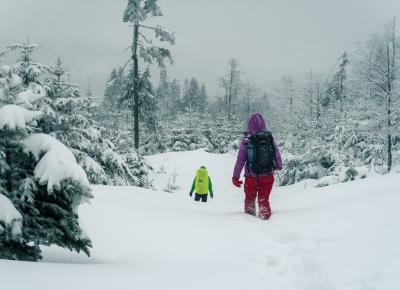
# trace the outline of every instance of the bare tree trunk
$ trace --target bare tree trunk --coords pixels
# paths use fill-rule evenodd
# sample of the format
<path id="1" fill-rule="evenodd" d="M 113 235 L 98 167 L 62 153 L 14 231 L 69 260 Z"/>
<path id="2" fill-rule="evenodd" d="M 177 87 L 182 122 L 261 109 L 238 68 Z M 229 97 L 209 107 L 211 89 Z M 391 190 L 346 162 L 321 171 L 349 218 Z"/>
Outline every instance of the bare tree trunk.
<path id="1" fill-rule="evenodd" d="M 139 29 L 139 23 L 136 22 L 134 25 L 133 43 L 132 50 L 132 57 L 134 68 L 134 80 L 133 84 L 134 88 L 133 90 L 134 104 L 134 146 L 138 151 L 139 147 L 139 74 L 137 50 L 138 45 Z"/>
<path id="2" fill-rule="evenodd" d="M 247 100 L 247 116 L 250 116 L 250 97 L 248 97 Z"/>
<path id="3" fill-rule="evenodd" d="M 238 91 L 239 81 L 236 77 L 235 83 L 235 87 L 233 99 L 234 100 L 234 104 L 236 104 Z M 233 107 L 232 112 L 232 114 L 235 115 L 236 113 Z"/>
<path id="4" fill-rule="evenodd" d="M 392 59 L 390 59 L 390 53 L 389 42 L 387 46 L 388 76 L 388 85 L 387 108 L 387 147 L 388 153 L 387 151 L 388 156 L 387 165 L 388 172 L 390 172 L 392 167 L 392 125 L 391 120 L 392 114 L 391 110 L 392 104 L 392 93 L 394 90 L 393 86 L 395 78 L 395 58 L 396 54 L 395 45 L 395 25 L 396 21 L 395 16 L 393 20 L 392 42 Z M 390 67 L 392 67 L 392 70 L 390 74 Z"/>
<path id="5" fill-rule="evenodd" d="M 343 113 L 343 75 L 341 75 L 340 78 L 340 87 L 339 98 L 340 112 Z"/>
<path id="6" fill-rule="evenodd" d="M 388 107 L 387 112 L 387 118 L 388 116 L 387 124 L 388 128 L 387 141 L 387 146 L 388 154 L 387 159 L 388 157 L 387 164 L 387 168 L 389 173 L 391 171 L 392 163 L 392 144 L 391 125 L 392 127 L 391 120 L 391 96 L 389 93 L 387 104 Z"/>
<path id="7" fill-rule="evenodd" d="M 223 101 L 224 108 L 225 110 L 225 115 L 228 111 L 228 88 L 229 87 L 225 86 L 225 93 Z"/>
<path id="8" fill-rule="evenodd" d="M 321 122 L 321 103 L 322 95 L 321 97 L 322 92 L 320 91 L 322 91 L 319 84 L 316 84 L 316 120 L 316 128 L 320 131 L 321 127 L 322 129 Z"/>
<path id="9" fill-rule="evenodd" d="M 290 109 L 290 113 L 292 116 L 293 110 L 293 96 L 291 95 L 289 97 Z"/>
<path id="10" fill-rule="evenodd" d="M 9 168 L 6 172 L 6 188 L 8 192 L 11 192 L 13 189 L 12 175 L 11 168 L 11 161 L 12 163 L 11 156 L 11 152 L 7 150 L 5 153 L 5 159 L 7 164 Z"/>

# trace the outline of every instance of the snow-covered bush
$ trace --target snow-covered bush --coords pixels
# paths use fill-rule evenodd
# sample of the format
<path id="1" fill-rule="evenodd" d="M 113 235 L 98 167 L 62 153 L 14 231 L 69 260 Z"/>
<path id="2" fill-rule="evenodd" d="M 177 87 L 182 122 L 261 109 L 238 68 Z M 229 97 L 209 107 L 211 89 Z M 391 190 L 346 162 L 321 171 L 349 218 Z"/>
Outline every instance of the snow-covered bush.
<path id="1" fill-rule="evenodd" d="M 145 141 L 141 150 L 144 154 L 153 154 L 174 151 L 182 151 L 195 150 L 203 147 L 207 152 L 217 153 L 226 153 L 232 150 L 237 150 L 240 144 L 240 140 L 243 135 L 242 125 L 236 120 L 228 120 L 225 118 L 219 118 L 213 121 L 210 116 L 206 114 L 199 114 L 192 111 L 189 111 L 183 114 L 175 116 L 175 118 L 165 121 L 159 122 L 163 132 L 158 134 L 156 139 L 154 135 L 145 133 L 141 139 Z"/>
<path id="2" fill-rule="evenodd" d="M 353 168 L 350 168 L 346 170 L 345 174 L 346 178 L 345 176 L 345 181 L 351 181 L 355 179 L 355 178 L 358 174 L 357 170 Z"/>
<path id="3" fill-rule="evenodd" d="M 233 150 L 238 150 L 240 145 L 241 140 L 243 136 L 243 125 L 239 121 L 235 119 L 230 120 L 226 119 L 228 118 L 220 117 L 213 121 L 210 116 L 206 116 L 206 119 L 202 122 L 204 122 L 204 127 L 202 133 L 205 137 L 207 141 L 206 151 L 214 153 L 226 153 Z"/>

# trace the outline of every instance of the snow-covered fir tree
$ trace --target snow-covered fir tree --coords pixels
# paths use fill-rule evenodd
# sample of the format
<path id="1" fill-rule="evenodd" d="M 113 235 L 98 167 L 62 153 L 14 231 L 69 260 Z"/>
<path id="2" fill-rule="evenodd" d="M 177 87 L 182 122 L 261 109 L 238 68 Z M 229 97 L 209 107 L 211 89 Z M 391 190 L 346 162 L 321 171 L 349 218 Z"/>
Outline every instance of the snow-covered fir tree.
<path id="1" fill-rule="evenodd" d="M 10 221 L 1 220 L 0 243 L 2 245 L 1 258 L 28 260 L 34 261 L 40 259 L 40 245 L 55 245 L 77 251 L 83 251 L 89 255 L 90 241 L 80 228 L 77 213 L 78 206 L 83 202 L 91 198 L 91 191 L 89 182 L 85 173 L 77 163 L 75 158 L 69 149 L 59 141 L 48 135 L 41 133 L 36 121 L 46 117 L 45 112 L 31 110 L 40 107 L 39 103 L 46 98 L 46 92 L 43 88 L 40 80 L 45 69 L 42 65 L 33 62 L 32 55 L 37 46 L 29 43 L 10 46 L 10 50 L 20 50 L 21 53 L 16 65 L 2 67 L 0 75 L 0 89 L 1 93 L 0 114 L 0 163 L 3 167 L 0 171 L 0 179 L 1 199 L 10 201 L 9 209 L 15 209 L 20 216 L 14 214 L 17 218 Z"/>
<path id="2" fill-rule="evenodd" d="M 44 111 L 52 112 L 41 124 L 45 133 L 50 134 L 72 149 L 79 163 L 87 173 L 91 182 L 94 183 L 106 184 L 108 181 L 108 176 L 100 163 L 102 153 L 111 147 L 106 139 L 102 147 L 103 141 L 101 137 L 101 133 L 92 124 L 89 119 L 91 113 L 90 109 L 93 105 L 93 99 L 81 96 L 79 88 L 75 85 L 68 82 L 67 77 L 68 73 L 64 67 L 61 58 L 58 58 L 56 62 L 49 69 L 49 76 L 46 80 L 47 97 L 45 105 L 48 108 Z"/>
<path id="3" fill-rule="evenodd" d="M 134 144 L 136 149 L 139 150 L 139 125 L 140 105 L 149 102 L 140 100 L 153 93 L 145 90 L 150 87 L 146 83 L 149 76 L 149 66 L 154 63 L 163 69 L 166 60 L 172 61 L 170 50 L 166 47 L 156 46 L 154 42 L 173 44 L 175 43 L 175 34 L 160 25 L 154 26 L 145 25 L 146 20 L 153 17 L 159 17 L 163 15 L 158 4 L 158 0 L 129 0 L 123 15 L 123 21 L 129 23 L 133 26 L 133 38 L 131 48 L 131 59 L 132 63 L 127 90 L 123 98 L 133 105 L 134 121 Z M 141 71 L 139 67 L 139 57 L 147 67 L 145 70 Z M 152 31 L 154 36 L 152 40 L 144 31 Z"/>
<path id="4" fill-rule="evenodd" d="M 148 170 L 147 169 L 144 161 L 139 158 L 132 158 L 133 152 L 129 151 L 126 155 L 118 153 L 115 144 L 105 136 L 104 130 L 93 122 L 96 107 L 93 100 L 90 96 L 82 96 L 79 89 L 76 85 L 72 84 L 67 81 L 67 73 L 60 58 L 48 69 L 49 75 L 46 81 L 46 88 L 48 92 L 48 96 L 46 105 L 52 113 L 41 125 L 46 133 L 48 133 L 55 137 L 71 149 L 78 161 L 89 177 L 90 182 L 100 184 L 133 185 L 143 186 L 142 178 L 146 176 Z"/>

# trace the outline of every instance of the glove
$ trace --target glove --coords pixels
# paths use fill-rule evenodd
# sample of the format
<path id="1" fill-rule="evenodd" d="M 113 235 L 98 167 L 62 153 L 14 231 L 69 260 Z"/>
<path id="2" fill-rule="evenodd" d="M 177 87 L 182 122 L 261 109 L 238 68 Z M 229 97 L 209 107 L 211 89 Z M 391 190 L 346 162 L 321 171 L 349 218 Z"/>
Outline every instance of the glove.
<path id="1" fill-rule="evenodd" d="M 238 179 L 240 178 L 236 177 L 232 177 L 232 182 L 236 187 L 240 188 L 243 182 Z"/>
<path id="2" fill-rule="evenodd" d="M 190 192 L 189 194 L 191 198 L 193 194 L 193 193 L 194 192 Z"/>
<path id="3" fill-rule="evenodd" d="M 210 196 L 212 200 L 213 198 L 213 193 L 210 193 Z"/>

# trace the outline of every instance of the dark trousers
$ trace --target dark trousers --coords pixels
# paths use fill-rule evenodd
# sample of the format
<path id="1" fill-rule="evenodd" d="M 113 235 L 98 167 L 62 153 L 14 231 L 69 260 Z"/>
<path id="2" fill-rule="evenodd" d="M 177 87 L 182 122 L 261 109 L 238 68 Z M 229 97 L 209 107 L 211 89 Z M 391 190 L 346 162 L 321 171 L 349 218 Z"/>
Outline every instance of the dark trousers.
<path id="1" fill-rule="evenodd" d="M 201 194 L 195 193 L 195 197 L 194 200 L 197 201 L 207 202 L 207 200 L 208 194 Z"/>

